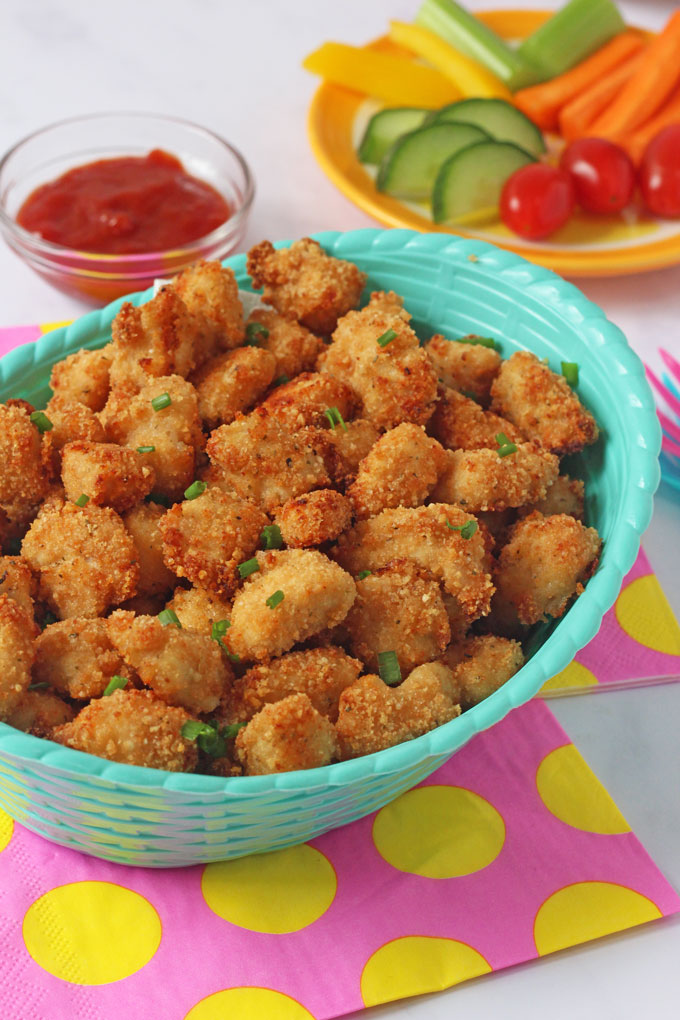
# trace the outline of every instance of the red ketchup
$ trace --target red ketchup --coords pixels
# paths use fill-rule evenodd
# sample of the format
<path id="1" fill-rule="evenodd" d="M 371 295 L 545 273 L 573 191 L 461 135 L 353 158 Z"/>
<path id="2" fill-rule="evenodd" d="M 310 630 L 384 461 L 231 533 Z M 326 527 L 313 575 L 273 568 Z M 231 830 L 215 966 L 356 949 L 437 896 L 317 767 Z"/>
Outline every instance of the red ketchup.
<path id="1" fill-rule="evenodd" d="M 17 215 L 17 221 L 22 227 L 46 240 L 72 249 L 103 254 L 136 254 L 174 249 L 203 237 L 224 223 L 232 213 L 226 200 L 208 183 L 188 174 L 177 158 L 159 148 L 142 157 L 129 156 L 96 161 L 70 170 L 55 180 L 39 187 L 26 199 Z"/>

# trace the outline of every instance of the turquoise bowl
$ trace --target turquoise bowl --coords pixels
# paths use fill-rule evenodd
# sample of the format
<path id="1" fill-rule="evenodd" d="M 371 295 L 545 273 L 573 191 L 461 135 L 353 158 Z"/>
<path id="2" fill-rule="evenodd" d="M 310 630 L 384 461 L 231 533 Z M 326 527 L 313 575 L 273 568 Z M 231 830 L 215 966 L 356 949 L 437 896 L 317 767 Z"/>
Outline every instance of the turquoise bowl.
<path id="1" fill-rule="evenodd" d="M 651 519 L 653 494 L 659 482 L 660 429 L 642 364 L 617 328 L 570 283 L 514 254 L 482 242 L 394 229 L 320 233 L 316 239 L 333 255 L 353 261 L 369 274 L 367 290 L 392 289 L 402 295 L 423 339 L 435 331 L 454 338 L 472 332 L 499 339 L 504 357 L 519 349 L 530 349 L 559 372 L 562 360 L 580 364 L 579 394 L 599 422 L 602 438 L 568 466 L 586 481 L 588 522 L 596 526 L 604 541 L 601 562 L 582 595 L 557 624 L 545 629 L 524 668 L 486 701 L 428 734 L 379 753 L 309 771 L 259 777 L 222 778 L 172 773 L 110 762 L 20 732 L 0 723 L 0 806 L 23 825 L 54 842 L 118 863 L 158 867 L 190 865 L 278 849 L 303 841 L 371 813 L 431 774 L 476 734 L 494 725 L 513 709 L 529 700 L 595 636 L 637 554 L 641 535 Z M 110 338 L 110 325 L 122 300 L 7 354 L 0 362 L 0 400 L 19 395 L 42 407 L 49 396 L 48 380 L 51 364 L 82 347 L 99 347 Z M 227 259 L 242 288 L 249 288 L 244 255 Z M 148 300 L 150 291 L 132 296 L 135 304 Z"/>

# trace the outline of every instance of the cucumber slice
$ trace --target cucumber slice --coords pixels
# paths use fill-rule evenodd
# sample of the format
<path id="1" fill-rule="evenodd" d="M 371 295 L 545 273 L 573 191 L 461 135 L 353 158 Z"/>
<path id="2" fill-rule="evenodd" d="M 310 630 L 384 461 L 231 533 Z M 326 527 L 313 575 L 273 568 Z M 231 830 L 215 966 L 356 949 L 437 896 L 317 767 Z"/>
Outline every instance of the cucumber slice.
<path id="1" fill-rule="evenodd" d="M 438 174 L 432 191 L 432 208 L 434 223 L 456 222 L 460 217 L 468 216 L 476 210 L 498 206 L 503 185 L 510 175 L 523 166 L 536 161 L 532 154 L 511 143 L 488 140 L 475 143 L 460 151 L 445 161 Z"/>
<path id="2" fill-rule="evenodd" d="M 499 98 L 468 98 L 448 105 L 440 109 L 434 118 L 435 122 L 452 122 L 473 124 L 480 127 L 496 140 L 511 142 L 537 157 L 546 151 L 546 145 L 542 132 L 527 116 L 509 102 Z"/>
<path id="3" fill-rule="evenodd" d="M 442 122 L 430 124 L 401 136 L 388 151 L 381 162 L 376 183 L 378 190 L 400 198 L 417 200 L 430 198 L 434 182 L 440 167 L 453 154 L 475 142 L 485 140 L 489 137 L 482 129 L 473 125 Z"/>
<path id="4" fill-rule="evenodd" d="M 379 164 L 386 152 L 399 136 L 420 127 L 426 116 L 431 115 L 431 110 L 413 107 L 396 107 L 382 110 L 373 115 L 366 128 L 358 149 L 358 157 L 361 162 L 372 164 Z"/>

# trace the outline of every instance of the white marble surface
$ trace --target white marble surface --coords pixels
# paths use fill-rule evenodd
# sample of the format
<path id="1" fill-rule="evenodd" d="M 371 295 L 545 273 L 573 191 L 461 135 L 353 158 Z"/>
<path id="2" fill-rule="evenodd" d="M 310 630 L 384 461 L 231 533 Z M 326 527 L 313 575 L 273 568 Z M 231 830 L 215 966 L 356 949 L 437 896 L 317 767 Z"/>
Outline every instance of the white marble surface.
<path id="1" fill-rule="evenodd" d="M 316 81 L 299 67 L 302 57 L 326 39 L 360 43 L 383 33 L 389 18 L 412 19 L 418 0 L 295 0 L 291 2 L 207 0 L 171 4 L 164 0 L 89 0 L 24 0 L 2 3 L 0 83 L 0 152 L 28 133 L 56 119 L 95 111 L 127 109 L 171 113 L 199 122 L 232 140 L 247 156 L 257 179 L 257 195 L 246 244 L 265 238 L 294 237 L 324 229 L 349 229 L 376 224 L 346 200 L 323 175 L 308 148 L 305 119 Z M 676 917 L 481 979 L 442 993 L 364 1012 L 368 1019 L 444 1020 L 455 1015 L 490 1020 L 540 1020 L 579 1017 L 618 1020 L 643 1014 L 662 1020 L 680 1013 L 680 918 Z M 557 716 L 611 792 L 656 862 L 676 888 L 680 887 L 680 684 L 550 702 Z M 656 365 L 659 343 L 680 354 L 680 266 L 628 277 L 574 281 L 624 330 L 636 352 Z M 69 319 L 83 311 L 76 301 L 49 288 L 0 243 L 0 325 Z M 675 611 L 680 614 L 680 503 L 662 488 L 644 544 Z M 629 22 L 658 28 L 678 2 L 622 2 L 620 6 Z M 487 3 L 469 0 L 470 8 L 520 6 L 520 1 Z M 556 0 L 524 0 L 523 6 L 557 6 Z"/>

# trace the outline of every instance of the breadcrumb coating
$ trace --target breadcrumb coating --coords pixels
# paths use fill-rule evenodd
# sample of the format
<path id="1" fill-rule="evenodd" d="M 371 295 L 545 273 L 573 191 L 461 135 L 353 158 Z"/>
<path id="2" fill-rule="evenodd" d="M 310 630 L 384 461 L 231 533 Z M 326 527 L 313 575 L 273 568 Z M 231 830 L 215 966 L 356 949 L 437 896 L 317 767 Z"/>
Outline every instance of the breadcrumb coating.
<path id="1" fill-rule="evenodd" d="M 518 444 L 516 452 L 500 457 L 497 450 L 487 449 L 446 451 L 448 463 L 432 495 L 433 499 L 458 505 L 473 513 L 480 511 L 499 511 L 537 501 L 545 496 L 547 490 L 557 477 L 559 469 L 558 458 L 544 450 L 535 442 Z"/>
<path id="2" fill-rule="evenodd" d="M 93 700 L 79 712 L 75 719 L 55 728 L 52 733 L 53 740 L 69 747 L 121 763 L 178 772 L 194 771 L 198 761 L 198 754 L 194 743 L 181 736 L 182 726 L 191 718 L 184 709 L 170 706 L 147 690 L 119 689 L 108 696 Z"/>
<path id="3" fill-rule="evenodd" d="M 563 376 L 554 372 L 533 354 L 527 351 L 517 351 L 502 364 L 491 390 L 492 410 L 513 422 L 528 438 L 536 440 L 546 449 L 559 456 L 576 453 L 597 440 L 599 433 L 594 418 L 584 407 Z"/>
<path id="4" fill-rule="evenodd" d="M 103 349 L 93 350 L 83 349 L 72 353 L 52 367 L 50 378 L 50 386 L 60 402 L 66 405 L 75 403 L 84 405 L 94 412 L 101 411 L 106 403 L 110 386 L 109 374 L 112 356 L 109 346 Z"/>
<path id="5" fill-rule="evenodd" d="M 522 434 L 512 423 L 489 411 L 485 411 L 477 402 L 448 387 L 440 387 L 440 398 L 434 413 L 428 424 L 428 432 L 438 440 L 445 448 L 453 450 L 458 449 L 472 450 L 481 448 L 498 449 L 497 434 L 504 433 L 510 442 L 519 443 L 524 441 Z"/>
<path id="6" fill-rule="evenodd" d="M 318 427 L 328 427 L 330 423 L 326 412 L 331 408 L 336 408 L 345 422 L 349 421 L 354 415 L 359 403 L 357 396 L 349 386 L 327 374 L 314 372 L 306 372 L 273 390 L 261 406 L 273 417 L 292 430 L 308 425 Z"/>
<path id="7" fill-rule="evenodd" d="M 318 242 L 304 237 L 285 249 L 275 250 L 271 242 L 265 240 L 250 249 L 247 258 L 247 269 L 255 289 L 264 288 L 263 299 L 285 317 L 297 321 L 313 332 L 328 336 L 332 332 L 339 318 L 358 305 L 367 276 L 353 264 L 326 254 Z"/>
<path id="8" fill-rule="evenodd" d="M 333 725 L 315 709 L 306 694 L 298 693 L 271 704 L 267 704 L 239 733 L 236 739 L 236 753 L 247 775 L 262 775 L 314 768 L 326 765 L 338 757 L 339 749 L 337 736 Z"/>
<path id="9" fill-rule="evenodd" d="M 459 698 L 462 709 L 467 710 L 491 695 L 510 679 L 524 665 L 524 657 L 521 645 L 518 641 L 492 635 L 471 636 L 461 643 L 451 645 L 445 652 L 444 659 L 453 672 L 453 682 L 459 692 Z"/>
<path id="10" fill-rule="evenodd" d="M 450 340 L 440 334 L 435 334 L 423 347 L 434 365 L 438 378 L 445 386 L 470 396 L 486 407 L 489 403 L 491 386 L 501 366 L 501 357 L 496 349 L 479 344 L 465 342 L 465 338 L 458 340 Z M 468 339 L 475 340 L 474 335 L 470 334 Z"/>
<path id="11" fill-rule="evenodd" d="M 341 427 L 327 430 L 324 434 L 326 448 L 324 457 L 328 472 L 336 484 L 341 486 L 354 480 L 360 463 L 367 455 L 379 438 L 380 434 L 374 424 L 366 419 L 356 419 L 346 423 L 346 430 Z"/>
<path id="12" fill-rule="evenodd" d="M 174 592 L 172 599 L 167 604 L 167 608 L 173 610 L 178 617 L 182 628 L 211 636 L 213 624 L 220 621 L 230 621 L 233 603 L 201 587 L 193 587 L 186 589 L 178 587 Z"/>
<path id="13" fill-rule="evenodd" d="M 522 513 L 536 510 L 547 516 L 555 514 L 566 514 L 582 522 L 584 521 L 584 508 L 585 488 L 582 480 L 571 478 L 567 475 L 559 475 L 555 481 L 547 490 L 545 497 L 535 503 L 522 508 Z"/>
<path id="14" fill-rule="evenodd" d="M 279 526 L 283 540 L 288 547 L 297 548 L 316 546 L 335 539 L 352 524 L 352 506 L 349 500 L 338 491 L 331 489 L 318 489 L 301 496 L 289 500 L 275 512 L 274 520 Z"/>
<path id="15" fill-rule="evenodd" d="M 139 504 L 122 515 L 123 522 L 134 543 L 135 556 L 139 566 L 139 576 L 137 584 L 137 595 L 141 597 L 149 596 L 166 595 L 176 585 L 176 574 L 164 563 L 162 538 L 159 525 L 165 513 L 165 509 L 155 503 L 147 502 Z"/>
<path id="16" fill-rule="evenodd" d="M 54 728 L 72 720 L 75 714 L 73 707 L 68 704 L 56 695 L 48 691 L 26 690 L 5 721 L 15 728 L 41 738 L 51 739 Z"/>
<path id="17" fill-rule="evenodd" d="M 202 260 L 182 271 L 174 279 L 171 285 L 197 322 L 200 338 L 200 348 L 205 358 L 210 357 L 215 350 L 227 350 L 239 346 L 244 340 L 243 310 L 238 291 L 238 286 L 233 270 L 222 266 L 218 260 Z"/>
<path id="18" fill-rule="evenodd" d="M 190 378 L 197 391 L 200 417 L 207 429 L 213 429 L 220 425 L 232 422 L 238 413 L 250 410 L 265 392 L 275 377 L 276 363 L 274 356 L 267 351 L 253 345 L 226 352 L 207 362 Z"/>
<path id="19" fill-rule="evenodd" d="M 136 674 L 127 665 L 118 651 L 113 647 L 108 632 L 106 620 L 101 618 L 93 619 L 73 618 L 48 625 L 36 639 L 33 673 L 34 680 L 39 683 L 47 683 L 52 690 L 62 696 L 78 700 L 84 700 L 100 697 L 115 674 L 132 681 Z"/>
<path id="20" fill-rule="evenodd" d="M 37 582 L 27 561 L 20 556 L 0 556 L 0 593 L 8 596 L 20 605 L 33 620 L 34 613 L 34 600 L 37 596 Z"/>
<path id="21" fill-rule="evenodd" d="M 16 405 L 0 404 L 0 505 L 12 526 L 22 529 L 36 516 L 38 508 L 48 489 L 49 479 L 43 464 L 41 435 L 37 427 L 30 421 L 30 412 L 24 408 Z"/>
<path id="22" fill-rule="evenodd" d="M 61 478 L 62 454 L 63 447 L 68 443 L 80 440 L 101 443 L 106 441 L 105 431 L 95 412 L 82 403 L 68 402 L 58 393 L 46 404 L 45 413 L 54 427 L 43 435 L 42 451 L 43 461 L 46 469 L 55 480 Z"/>
<path id="23" fill-rule="evenodd" d="M 255 308 L 248 318 L 248 324 L 256 324 L 264 327 L 268 335 L 259 332 L 257 338 L 258 347 L 267 351 L 274 356 L 276 364 L 274 378 L 284 377 L 292 379 L 301 373 L 313 370 L 318 356 L 323 347 L 323 341 L 299 323 L 282 316 L 272 309 Z"/>
<path id="24" fill-rule="evenodd" d="M 74 502 L 85 494 L 94 505 L 109 506 L 121 513 L 134 507 L 152 491 L 155 481 L 154 469 L 145 462 L 145 457 L 134 450 L 111 443 L 97 443 L 82 440 L 68 443 L 63 447 L 61 477 L 67 497 Z"/>
<path id="25" fill-rule="evenodd" d="M 32 617 L 20 604 L 3 592 L 0 596 L 0 720 L 7 721 L 11 713 L 15 710 L 31 683 L 31 669 L 35 657 L 34 640 L 37 629 Z"/>

